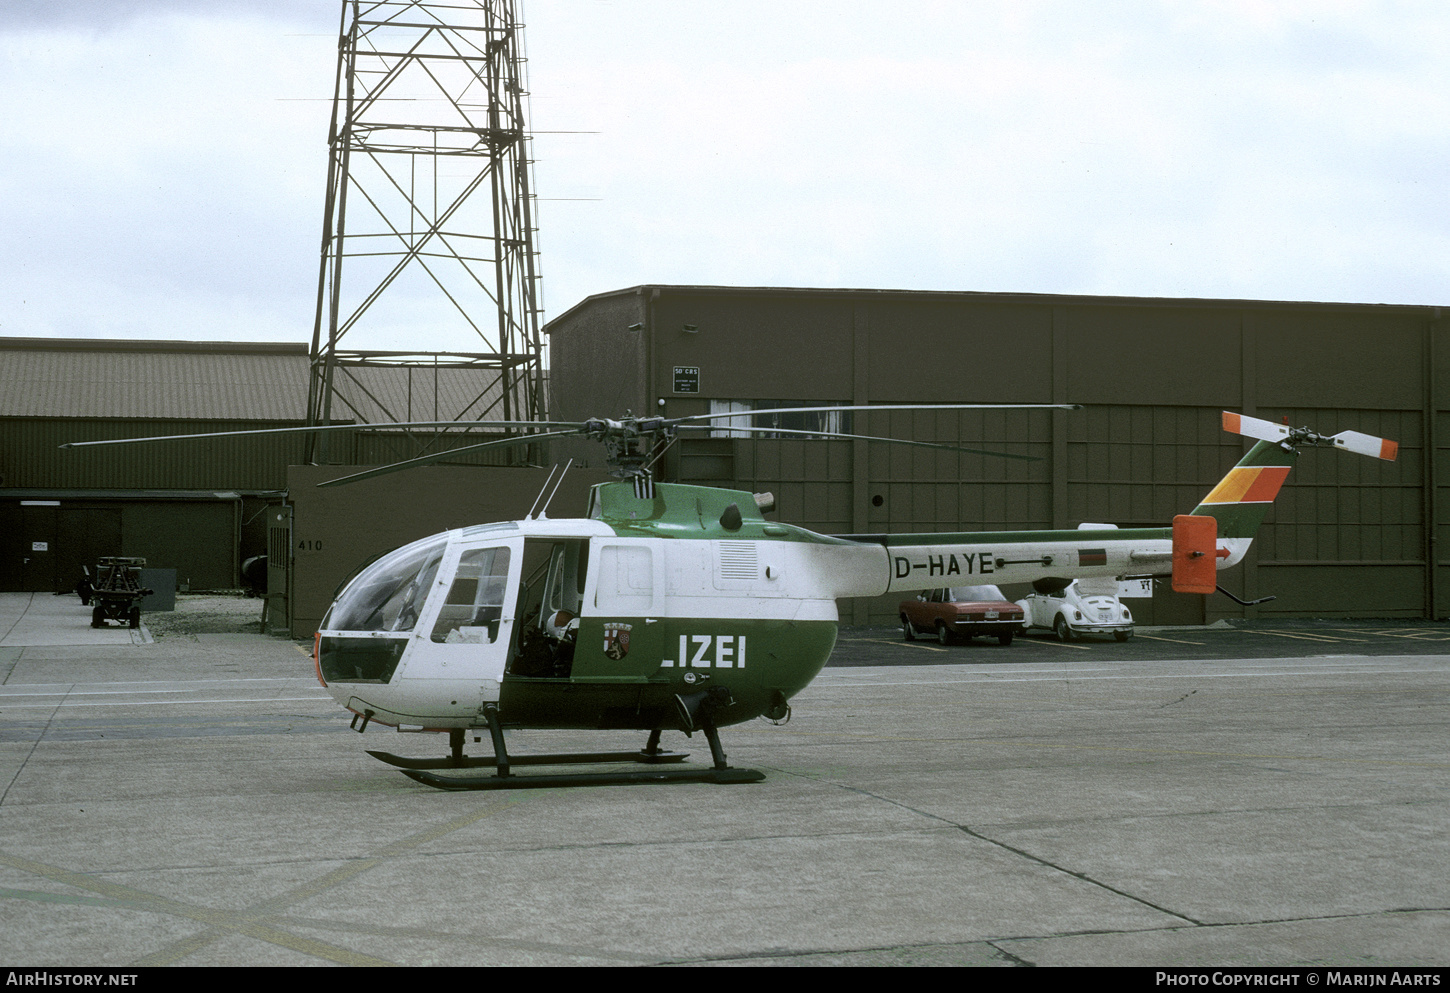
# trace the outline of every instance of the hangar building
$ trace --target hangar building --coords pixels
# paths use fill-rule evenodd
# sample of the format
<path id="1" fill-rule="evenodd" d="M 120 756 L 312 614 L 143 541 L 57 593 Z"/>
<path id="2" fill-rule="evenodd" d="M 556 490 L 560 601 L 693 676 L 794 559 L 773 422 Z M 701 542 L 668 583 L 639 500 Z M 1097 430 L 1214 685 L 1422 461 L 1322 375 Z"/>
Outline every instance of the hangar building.
<path id="1" fill-rule="evenodd" d="M 307 349 L 289 345 L 0 338 L 0 549 L 0 590 L 40 591 L 70 588 L 99 555 L 134 555 L 177 570 L 178 583 L 198 589 L 238 588 L 241 557 L 265 549 L 265 533 L 252 522 L 269 498 L 279 499 L 286 484 L 286 464 L 301 458 L 302 444 L 296 439 L 253 442 L 196 442 L 181 446 L 61 451 L 63 443 L 101 439 L 299 425 L 306 407 Z"/>
<path id="2" fill-rule="evenodd" d="M 1275 594 L 1273 603 L 1244 609 L 1225 596 L 1179 597 L 1159 583 L 1151 604 L 1135 611 L 1141 623 L 1200 623 L 1240 616 L 1443 617 L 1450 612 L 1450 583 L 1435 549 L 1443 531 L 1445 472 L 1436 468 L 1437 440 L 1447 439 L 1450 382 L 1439 307 L 977 293 L 644 285 L 589 297 L 548 324 L 554 419 L 650 412 L 672 417 L 814 404 L 991 403 L 1078 403 L 1083 411 L 905 412 L 864 416 L 782 415 L 761 424 L 808 430 L 841 430 L 1034 456 L 1033 462 L 858 441 L 731 438 L 728 427 L 680 438 L 667 457 L 666 478 L 776 493 L 780 519 L 832 534 L 1071 528 L 1085 522 L 1158 527 L 1191 510 L 1245 450 L 1245 440 L 1221 431 L 1221 410 L 1235 411 L 1332 434 L 1347 428 L 1399 441 L 1400 457 L 1391 464 L 1327 449 L 1303 454 L 1243 565 L 1220 576 L 1224 586 L 1245 600 Z M 842 612 L 845 620 L 891 623 L 897 598 L 887 597 Z"/>

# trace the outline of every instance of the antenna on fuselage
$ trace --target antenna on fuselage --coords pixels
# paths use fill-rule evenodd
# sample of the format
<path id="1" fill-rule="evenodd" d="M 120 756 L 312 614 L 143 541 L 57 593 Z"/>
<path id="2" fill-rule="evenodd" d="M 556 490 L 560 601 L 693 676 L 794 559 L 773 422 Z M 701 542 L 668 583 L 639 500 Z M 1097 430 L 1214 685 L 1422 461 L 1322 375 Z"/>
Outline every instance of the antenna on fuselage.
<path id="1" fill-rule="evenodd" d="M 535 511 L 539 508 L 540 501 L 544 500 L 544 495 L 554 478 L 555 473 L 559 468 L 556 463 L 550 470 L 549 475 L 542 486 L 540 491 L 529 511 L 525 518 L 531 520 L 536 519 Z M 562 481 L 562 474 L 559 480 Z"/>
<path id="2" fill-rule="evenodd" d="M 546 514 L 548 507 L 567 473 L 572 466 L 573 459 L 571 458 L 560 473 L 558 479 L 543 506 L 535 519 L 542 518 L 546 518 Z M 546 480 L 545 486 L 547 487 L 548 481 Z"/>

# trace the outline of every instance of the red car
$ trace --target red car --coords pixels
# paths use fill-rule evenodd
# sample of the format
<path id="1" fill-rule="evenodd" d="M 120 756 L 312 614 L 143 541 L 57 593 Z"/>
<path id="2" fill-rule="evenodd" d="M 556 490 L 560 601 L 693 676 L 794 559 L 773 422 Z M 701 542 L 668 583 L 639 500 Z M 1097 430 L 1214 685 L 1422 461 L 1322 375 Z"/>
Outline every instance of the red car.
<path id="1" fill-rule="evenodd" d="M 996 586 L 984 585 L 935 589 L 919 594 L 916 599 L 900 602 L 899 611 L 904 635 L 907 640 L 914 640 L 918 634 L 934 634 L 943 646 L 958 637 L 968 639 L 976 635 L 995 636 L 1002 646 L 1010 645 L 1015 634 L 1025 629 L 1025 616 L 1021 606 L 1008 600 Z"/>

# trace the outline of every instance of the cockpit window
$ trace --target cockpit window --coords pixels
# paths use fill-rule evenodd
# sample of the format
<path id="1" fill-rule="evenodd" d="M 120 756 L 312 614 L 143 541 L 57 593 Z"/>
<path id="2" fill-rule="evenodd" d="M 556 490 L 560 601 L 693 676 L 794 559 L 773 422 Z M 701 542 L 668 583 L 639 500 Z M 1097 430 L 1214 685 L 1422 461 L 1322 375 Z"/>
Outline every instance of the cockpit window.
<path id="1" fill-rule="evenodd" d="M 415 625 L 430 587 L 434 580 L 447 540 L 445 533 L 407 545 L 383 557 L 362 571 L 342 593 L 323 622 L 323 630 L 409 632 Z"/>
<path id="2" fill-rule="evenodd" d="M 431 632 L 431 641 L 452 644 L 471 644 L 492 643 L 497 640 L 506 591 L 510 556 L 508 546 L 467 550 L 463 553 L 446 601 Z"/>

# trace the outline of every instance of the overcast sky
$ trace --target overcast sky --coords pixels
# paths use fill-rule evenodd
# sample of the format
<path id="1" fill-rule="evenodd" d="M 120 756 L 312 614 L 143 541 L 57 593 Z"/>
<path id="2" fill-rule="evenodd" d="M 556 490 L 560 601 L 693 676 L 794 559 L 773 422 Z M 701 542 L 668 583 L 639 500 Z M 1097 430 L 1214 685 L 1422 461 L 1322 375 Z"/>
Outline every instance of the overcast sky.
<path id="1" fill-rule="evenodd" d="M 837 0 L 526 0 L 525 17 L 546 319 L 594 294 L 643 283 L 839 287 L 1450 304 L 1450 6 L 1442 2 L 1358 3 L 1228 0 L 1103 3 Z M 339 0 L 6 0 L 0 50 L 0 335 L 307 341 L 313 324 Z M 409 348 L 475 348 L 420 307 Z M 357 328 L 352 347 L 398 347 L 397 328 Z"/>

